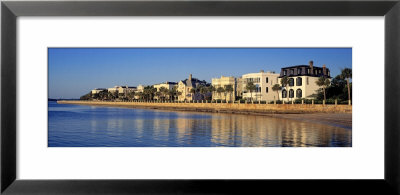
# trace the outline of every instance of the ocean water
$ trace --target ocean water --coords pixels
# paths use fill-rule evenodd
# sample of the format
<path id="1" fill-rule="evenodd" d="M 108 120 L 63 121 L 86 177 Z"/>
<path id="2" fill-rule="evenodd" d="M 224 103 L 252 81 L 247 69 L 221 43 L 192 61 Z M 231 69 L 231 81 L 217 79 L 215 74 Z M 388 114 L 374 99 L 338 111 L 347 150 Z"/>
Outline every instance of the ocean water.
<path id="1" fill-rule="evenodd" d="M 232 114 L 182 112 L 159 110 L 122 108 L 60 104 L 49 100 L 48 107 L 48 147 L 55 147 L 308 147 L 352 147 L 352 130 L 329 125 L 286 119 L 274 118 L 263 116 L 255 116 Z"/>

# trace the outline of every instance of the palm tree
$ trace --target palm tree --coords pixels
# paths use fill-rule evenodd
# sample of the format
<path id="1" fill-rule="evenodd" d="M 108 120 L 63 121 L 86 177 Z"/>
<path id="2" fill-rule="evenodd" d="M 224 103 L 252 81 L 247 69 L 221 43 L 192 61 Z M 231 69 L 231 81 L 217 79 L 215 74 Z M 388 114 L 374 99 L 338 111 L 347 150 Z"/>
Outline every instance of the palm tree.
<path id="1" fill-rule="evenodd" d="M 316 84 L 320 87 L 322 87 L 324 96 L 324 100 L 326 103 L 326 95 L 325 91 L 326 87 L 328 87 L 330 84 L 330 80 L 328 78 L 321 76 L 323 77 L 319 77 L 319 78 L 316 82 Z"/>
<path id="2" fill-rule="evenodd" d="M 216 90 L 219 95 L 220 98 L 221 94 L 222 93 L 225 91 L 224 88 L 220 87 L 219 86 Z"/>
<path id="3" fill-rule="evenodd" d="M 350 80 L 352 77 L 352 69 L 348 68 L 343 69 L 341 71 L 341 75 L 340 75 L 342 79 L 346 79 L 347 83 L 348 92 L 348 96 L 349 104 L 351 104 L 351 93 L 350 84 Z"/>
<path id="4" fill-rule="evenodd" d="M 169 100 L 171 100 L 176 99 L 174 98 L 175 94 L 174 88 L 170 90 L 169 89 L 167 94 L 169 98 Z"/>
<path id="5" fill-rule="evenodd" d="M 139 98 L 139 99 L 143 99 L 144 94 L 142 93 L 144 92 L 138 92 L 137 94 Z"/>
<path id="6" fill-rule="evenodd" d="M 147 86 L 144 88 L 144 92 L 143 92 L 146 97 L 147 100 L 152 100 L 156 91 L 158 90 L 152 86 Z"/>
<path id="7" fill-rule="evenodd" d="M 250 91 L 251 95 L 251 100 L 253 100 L 252 97 L 253 90 L 254 92 L 256 89 L 256 84 L 255 86 L 253 82 L 248 82 L 246 85 L 246 90 Z"/>
<path id="8" fill-rule="evenodd" d="M 212 96 L 211 99 L 212 101 L 214 94 L 215 96 L 216 89 L 213 85 L 210 85 L 208 88 L 208 92 L 211 92 Z"/>
<path id="9" fill-rule="evenodd" d="M 166 95 L 168 95 L 169 90 L 168 89 L 164 87 L 160 87 L 159 90 L 159 91 L 161 94 L 163 100 L 165 100 Z"/>
<path id="10" fill-rule="evenodd" d="M 289 82 L 289 78 L 286 76 L 284 76 L 281 80 L 281 85 L 282 87 L 286 87 L 287 86 Z M 286 91 L 286 95 L 288 102 L 289 100 L 289 94 L 288 96 L 289 91 L 287 89 Z"/>
<path id="11" fill-rule="evenodd" d="M 230 100 L 232 100 L 232 92 L 234 91 L 232 85 L 226 85 L 225 88 L 225 92 L 230 94 Z M 226 94 L 225 96 L 225 101 L 226 99 Z"/>
<path id="12" fill-rule="evenodd" d="M 281 90 L 281 86 L 279 84 L 275 84 L 274 86 L 273 84 L 272 90 L 277 92 L 278 102 L 279 100 L 279 90 Z"/>
<path id="13" fill-rule="evenodd" d="M 172 94 L 171 98 L 172 96 L 175 101 L 178 97 L 178 92 L 177 88 L 179 87 L 175 86 L 174 86 L 170 92 L 171 94 L 172 92 Z"/>
<path id="14" fill-rule="evenodd" d="M 129 100 L 130 100 L 134 99 L 135 93 L 134 91 L 130 91 L 132 92 L 128 92 L 127 96 Z"/>
<path id="15" fill-rule="evenodd" d="M 157 93 L 156 91 L 154 95 L 158 97 L 157 100 L 159 101 L 160 100 L 162 95 L 160 94 L 163 94 L 159 91 L 157 91 Z"/>
<path id="16" fill-rule="evenodd" d="M 207 87 L 204 86 L 200 86 L 200 87 L 199 91 L 203 98 L 202 97 L 203 101 L 205 99 L 205 95 L 208 91 Z"/>
<path id="17" fill-rule="evenodd" d="M 176 99 L 178 99 L 178 97 L 182 95 L 182 92 L 180 91 L 176 91 Z"/>

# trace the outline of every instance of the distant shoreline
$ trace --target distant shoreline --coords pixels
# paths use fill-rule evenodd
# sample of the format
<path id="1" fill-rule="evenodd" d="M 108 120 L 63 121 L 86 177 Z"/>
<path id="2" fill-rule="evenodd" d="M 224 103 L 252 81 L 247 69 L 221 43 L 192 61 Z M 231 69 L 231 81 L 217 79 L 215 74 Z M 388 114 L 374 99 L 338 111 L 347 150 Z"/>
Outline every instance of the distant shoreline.
<path id="1" fill-rule="evenodd" d="M 351 129 L 352 125 L 352 107 L 348 105 L 324 105 L 294 104 L 279 104 L 275 105 L 271 104 L 236 104 L 214 103 L 158 103 L 136 102 L 113 102 L 91 101 L 69 101 L 64 100 L 56 102 L 60 104 L 74 104 L 83 105 L 100 106 L 117 107 L 132 108 L 155 109 L 174 111 L 184 111 L 201 112 L 220 113 L 254 115 L 259 115 L 273 117 L 291 119 L 326 124 Z"/>

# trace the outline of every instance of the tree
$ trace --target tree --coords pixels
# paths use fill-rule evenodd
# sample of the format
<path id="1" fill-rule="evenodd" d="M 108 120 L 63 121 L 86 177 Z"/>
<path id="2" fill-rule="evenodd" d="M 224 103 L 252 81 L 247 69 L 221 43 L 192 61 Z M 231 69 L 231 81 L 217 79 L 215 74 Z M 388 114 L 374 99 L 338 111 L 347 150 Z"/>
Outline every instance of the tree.
<path id="1" fill-rule="evenodd" d="M 158 91 L 154 93 L 154 96 L 157 96 L 158 100 L 162 99 L 161 96 L 162 93 L 159 91 Z"/>
<path id="2" fill-rule="evenodd" d="M 168 90 L 168 94 L 169 100 L 173 100 L 175 96 L 175 93 L 174 88 L 170 90 Z"/>
<path id="3" fill-rule="evenodd" d="M 348 68 L 344 68 L 346 69 L 342 69 L 341 72 L 341 77 L 344 79 L 346 79 L 347 83 L 348 97 L 349 105 L 351 101 L 351 91 L 350 80 L 352 77 L 352 69 Z"/>
<path id="4" fill-rule="evenodd" d="M 251 100 L 254 100 L 252 98 L 252 94 L 256 89 L 256 84 L 255 86 L 253 82 L 248 82 L 246 85 L 246 90 L 250 91 L 251 95 Z"/>
<path id="5" fill-rule="evenodd" d="M 324 99 L 325 102 L 326 100 L 326 86 L 327 88 L 330 84 L 330 80 L 328 78 L 321 76 L 323 77 L 319 77 L 319 78 L 316 82 L 317 85 L 323 89 Z"/>
<path id="6" fill-rule="evenodd" d="M 139 99 L 143 99 L 144 95 L 144 93 L 142 92 L 138 92 L 137 95 Z"/>
<path id="7" fill-rule="evenodd" d="M 180 94 L 178 96 L 178 87 L 176 86 L 174 86 L 170 91 L 171 96 L 169 97 L 173 97 L 174 100 L 176 100 Z"/>
<path id="8" fill-rule="evenodd" d="M 163 100 L 165 100 L 166 96 L 169 94 L 169 90 L 168 89 L 164 87 L 160 87 L 159 90 L 159 91 L 161 95 Z"/>
<path id="9" fill-rule="evenodd" d="M 279 90 L 281 90 L 281 86 L 279 84 L 275 84 L 274 86 L 273 84 L 272 90 L 277 92 L 278 102 L 279 100 Z"/>
<path id="10" fill-rule="evenodd" d="M 92 93 L 90 92 L 80 97 L 80 100 L 91 100 L 92 98 Z"/>
<path id="11" fill-rule="evenodd" d="M 287 86 L 289 82 L 289 78 L 286 76 L 284 76 L 283 78 L 282 76 L 281 83 L 282 88 Z M 287 93 L 286 95 L 288 102 L 289 100 L 289 94 L 288 96 L 289 91 L 287 89 L 286 92 Z"/>
<path id="12" fill-rule="evenodd" d="M 133 91 L 129 91 L 131 92 L 127 92 L 127 96 L 128 100 L 133 100 L 135 95 L 135 92 Z"/>
<path id="13" fill-rule="evenodd" d="M 220 98 L 221 94 L 222 93 L 225 91 L 224 88 L 220 87 L 219 86 L 216 90 L 219 95 Z"/>
<path id="14" fill-rule="evenodd" d="M 210 85 L 207 90 L 209 92 L 212 94 L 211 100 L 212 100 L 214 95 L 215 95 L 216 89 L 213 85 Z"/>
<path id="15" fill-rule="evenodd" d="M 232 85 L 226 85 L 225 88 L 225 92 L 230 94 L 230 100 L 232 100 L 232 94 L 234 90 Z M 225 95 L 225 102 L 226 100 L 226 93 Z"/>
<path id="16" fill-rule="evenodd" d="M 200 94 L 202 95 L 202 99 L 205 99 L 205 95 L 208 91 L 208 88 L 205 86 L 200 86 L 199 89 Z"/>

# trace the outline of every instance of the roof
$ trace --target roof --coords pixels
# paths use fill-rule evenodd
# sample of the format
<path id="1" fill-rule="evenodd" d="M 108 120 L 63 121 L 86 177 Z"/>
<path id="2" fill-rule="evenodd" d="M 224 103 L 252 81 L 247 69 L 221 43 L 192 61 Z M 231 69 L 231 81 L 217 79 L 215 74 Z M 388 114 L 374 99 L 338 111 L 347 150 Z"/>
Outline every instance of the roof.
<path id="1" fill-rule="evenodd" d="M 207 82 L 204 80 L 202 81 L 196 78 L 192 78 L 191 80 L 187 79 L 183 80 L 182 82 L 187 86 L 193 87 L 194 88 L 198 86 L 199 84 L 202 85 L 207 85 Z"/>
<path id="2" fill-rule="evenodd" d="M 329 68 L 326 68 L 326 72 L 325 75 L 323 71 L 323 67 L 312 66 L 314 70 L 318 70 L 318 73 L 308 73 L 306 69 L 311 67 L 308 65 L 296 65 L 294 66 L 285 67 L 281 68 L 281 72 L 279 77 L 277 78 L 281 78 L 285 76 L 290 77 L 301 76 L 322 77 L 320 76 L 323 76 L 328 78 L 332 78 L 329 76 L 329 72 L 330 72 Z M 295 69 L 297 68 L 301 68 L 299 74 L 296 70 L 292 73 L 294 74 L 288 73 L 285 75 L 284 74 L 284 70 L 291 69 Z"/>

